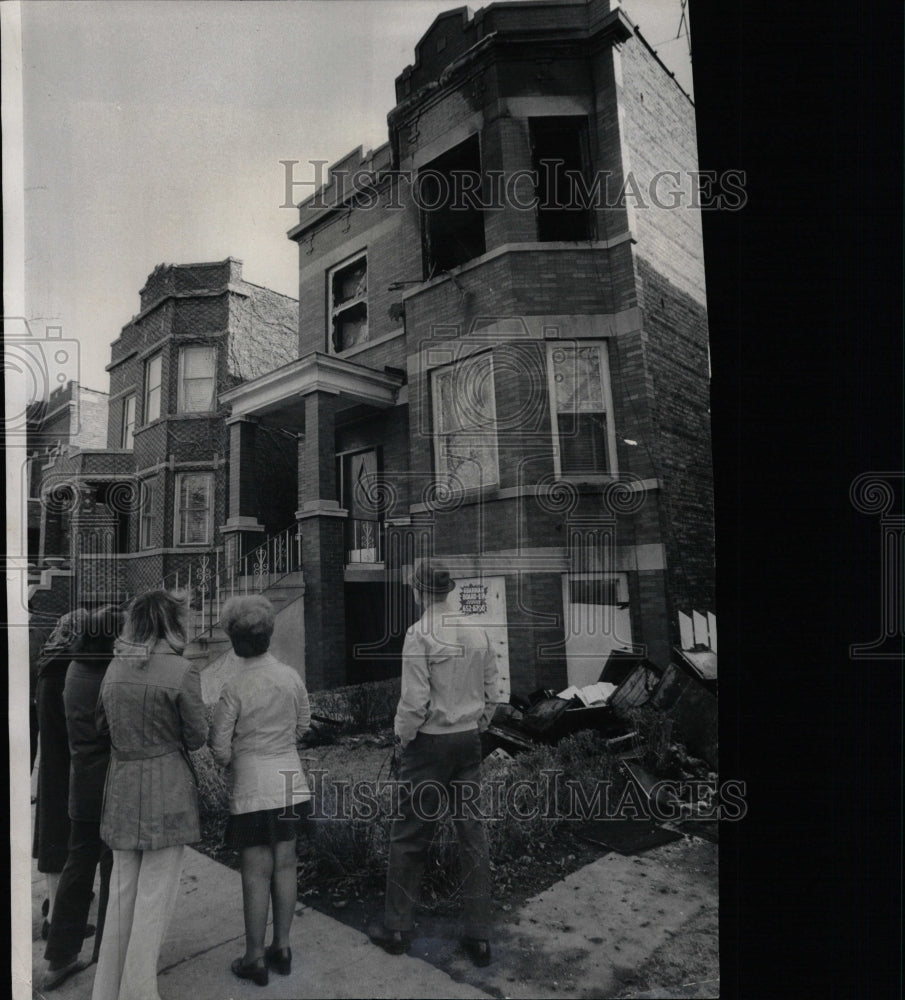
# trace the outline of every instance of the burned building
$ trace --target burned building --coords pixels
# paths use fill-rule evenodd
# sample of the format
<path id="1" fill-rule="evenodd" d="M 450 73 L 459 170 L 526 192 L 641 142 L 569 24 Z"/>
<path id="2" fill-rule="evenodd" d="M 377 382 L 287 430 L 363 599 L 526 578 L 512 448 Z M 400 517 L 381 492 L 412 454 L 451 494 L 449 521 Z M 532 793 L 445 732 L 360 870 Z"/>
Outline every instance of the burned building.
<path id="1" fill-rule="evenodd" d="M 405 579 L 415 558 L 429 553 L 443 558 L 458 581 L 460 606 L 489 629 L 496 643 L 504 692 L 595 681 L 611 648 L 641 648 L 663 665 L 679 636 L 679 614 L 713 613 L 714 589 L 707 318 L 693 103 L 619 7 L 604 0 L 553 0 L 547 3 L 495 3 L 473 14 L 464 7 L 438 16 L 416 47 L 414 62 L 396 78 L 396 105 L 388 114 L 388 143 L 369 153 L 357 150 L 333 166 L 300 208 L 289 236 L 299 247 L 299 325 L 296 357 L 283 366 L 220 394 L 229 416 L 230 485 L 224 530 L 239 555 L 261 550 L 262 540 L 280 533 L 297 548 L 304 577 L 304 670 L 313 689 L 397 673 L 402 637 L 412 613 Z M 298 435 L 294 469 L 272 470 L 271 487 L 295 500 L 281 523 L 263 513 L 254 468 L 264 435 Z"/>

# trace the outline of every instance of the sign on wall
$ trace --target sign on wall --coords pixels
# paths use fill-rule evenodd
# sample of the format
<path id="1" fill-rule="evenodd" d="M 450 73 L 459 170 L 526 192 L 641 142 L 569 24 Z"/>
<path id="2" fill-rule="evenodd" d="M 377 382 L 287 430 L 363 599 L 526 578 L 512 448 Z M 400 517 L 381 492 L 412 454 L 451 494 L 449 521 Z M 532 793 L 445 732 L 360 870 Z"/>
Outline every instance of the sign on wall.
<path id="1" fill-rule="evenodd" d="M 497 657 L 499 688 L 499 701 L 509 703 L 510 692 L 508 642 L 505 577 L 486 577 L 457 578 L 457 585 L 450 598 L 450 605 L 462 614 L 467 616 L 486 629 Z"/>

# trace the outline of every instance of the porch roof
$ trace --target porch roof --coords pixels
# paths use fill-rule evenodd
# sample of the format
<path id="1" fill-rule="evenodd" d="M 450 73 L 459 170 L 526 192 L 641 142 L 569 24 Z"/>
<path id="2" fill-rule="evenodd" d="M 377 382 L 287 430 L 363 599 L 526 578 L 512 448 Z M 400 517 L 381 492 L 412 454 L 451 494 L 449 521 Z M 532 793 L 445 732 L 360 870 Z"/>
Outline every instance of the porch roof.
<path id="1" fill-rule="evenodd" d="M 314 392 L 323 392 L 341 397 L 350 406 L 362 404 L 378 408 L 393 407 L 404 380 L 404 374 L 379 370 L 320 352 L 313 352 L 273 371 L 221 393 L 219 399 L 221 403 L 230 405 L 233 420 L 244 416 L 271 416 L 303 424 L 304 397 Z"/>

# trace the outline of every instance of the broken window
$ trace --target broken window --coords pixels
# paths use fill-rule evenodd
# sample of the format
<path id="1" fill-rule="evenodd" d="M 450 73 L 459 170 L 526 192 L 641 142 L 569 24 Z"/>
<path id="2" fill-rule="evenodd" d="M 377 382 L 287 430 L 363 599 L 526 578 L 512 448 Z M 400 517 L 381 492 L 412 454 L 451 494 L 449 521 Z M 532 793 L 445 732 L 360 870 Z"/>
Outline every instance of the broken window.
<path id="1" fill-rule="evenodd" d="M 548 369 L 551 382 L 551 421 L 553 429 L 555 450 L 555 471 L 558 476 L 607 474 L 615 472 L 615 437 L 608 415 L 612 410 L 606 347 L 606 343 L 586 344 L 579 343 L 570 345 L 552 344 L 548 346 Z"/>
<path id="2" fill-rule="evenodd" d="M 368 340 L 367 271 L 367 256 L 364 252 L 328 272 L 328 284 L 330 305 L 331 337 L 330 347 L 333 353 L 339 353 Z"/>
<path id="3" fill-rule="evenodd" d="M 588 150 L 587 119 L 583 116 L 529 118 L 529 126 L 534 170 L 537 176 L 537 216 L 538 240 L 543 242 L 560 241 L 585 241 L 592 238 L 592 233 L 589 190 L 587 183 L 590 160 Z"/>
<path id="4" fill-rule="evenodd" d="M 474 489 L 499 483 L 496 415 L 492 357 L 488 352 L 434 370 L 431 375 L 434 427 L 436 482 L 458 489 Z"/>
<path id="5" fill-rule="evenodd" d="M 418 173 L 417 199 L 421 212 L 424 279 L 428 279 L 483 254 L 485 250 L 484 219 L 481 207 L 481 168 L 479 139 L 477 133 L 424 166 Z"/>

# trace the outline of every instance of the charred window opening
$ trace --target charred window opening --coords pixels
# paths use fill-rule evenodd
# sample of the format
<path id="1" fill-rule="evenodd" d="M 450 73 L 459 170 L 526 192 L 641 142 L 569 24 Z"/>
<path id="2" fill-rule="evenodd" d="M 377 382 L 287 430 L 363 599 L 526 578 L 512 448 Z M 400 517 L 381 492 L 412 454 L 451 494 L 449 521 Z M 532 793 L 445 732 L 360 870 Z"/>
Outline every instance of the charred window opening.
<path id="1" fill-rule="evenodd" d="M 582 116 L 531 118 L 529 122 L 534 171 L 537 177 L 537 216 L 538 240 L 542 242 L 561 241 L 585 241 L 592 238 L 592 232 L 588 178 L 590 162 L 588 147 L 587 119 Z"/>
<path id="2" fill-rule="evenodd" d="M 484 217 L 481 207 L 481 170 L 479 141 L 477 133 L 424 166 L 418 173 L 417 199 L 421 210 L 424 279 L 453 268 L 483 254 L 485 250 Z"/>
<path id="3" fill-rule="evenodd" d="M 331 348 L 334 353 L 339 353 L 368 340 L 367 271 L 367 256 L 363 252 L 351 260 L 333 269 L 328 277 L 331 323 Z"/>

